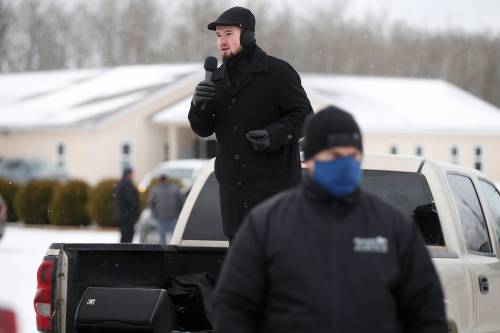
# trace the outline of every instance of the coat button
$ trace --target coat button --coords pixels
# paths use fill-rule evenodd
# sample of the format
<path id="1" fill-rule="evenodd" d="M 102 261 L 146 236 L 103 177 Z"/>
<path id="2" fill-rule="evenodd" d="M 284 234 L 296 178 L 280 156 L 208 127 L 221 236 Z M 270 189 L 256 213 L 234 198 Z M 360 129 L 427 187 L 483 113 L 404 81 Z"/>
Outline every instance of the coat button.
<path id="1" fill-rule="evenodd" d="M 234 157 L 236 160 L 240 159 L 240 155 L 239 154 L 235 154 Z"/>
<path id="2" fill-rule="evenodd" d="M 231 103 L 235 103 L 236 99 L 234 97 L 231 101 Z"/>

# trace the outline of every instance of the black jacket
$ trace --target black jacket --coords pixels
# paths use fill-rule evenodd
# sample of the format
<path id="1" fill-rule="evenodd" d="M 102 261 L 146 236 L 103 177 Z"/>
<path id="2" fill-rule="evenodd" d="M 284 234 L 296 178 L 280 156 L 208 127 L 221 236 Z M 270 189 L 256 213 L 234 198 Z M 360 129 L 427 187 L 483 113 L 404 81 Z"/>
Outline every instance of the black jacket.
<path id="1" fill-rule="evenodd" d="M 447 332 L 442 289 L 437 275 L 416 225 L 401 212 L 375 196 L 359 191 L 345 200 L 335 200 L 313 180 L 307 178 L 301 186 L 278 195 L 260 205 L 249 213 L 227 255 L 218 281 L 213 304 L 216 316 L 216 328 L 218 333 L 235 332 L 242 333 L 251 332 L 296 333 L 311 332 Z"/>
<path id="2" fill-rule="evenodd" d="M 138 217 L 140 213 L 138 192 L 136 188 L 132 182 L 126 179 L 121 179 L 117 184 L 114 192 L 115 196 L 117 212 L 117 216 L 119 221 L 131 221 L 135 222 Z"/>
<path id="3" fill-rule="evenodd" d="M 204 138 L 215 133 L 218 143 L 218 147 L 215 165 L 215 173 L 220 186 L 222 216 L 225 234 L 232 238 L 238 228 L 242 219 L 249 209 L 272 195 L 297 184 L 301 177 L 300 159 L 298 145 L 301 129 L 306 116 L 312 113 L 312 108 L 300 81 L 299 74 L 286 62 L 268 55 L 257 46 L 247 58 L 240 59 L 243 63 L 236 67 L 231 78 L 224 64 L 215 71 L 212 79 L 216 84 L 216 95 L 213 101 L 208 104 L 205 110 L 201 110 L 201 106 L 191 106 L 189 117 L 191 127 L 196 134 Z M 266 151 L 254 151 L 245 134 L 256 129 L 266 129 L 270 135 L 270 148 Z M 235 84 L 231 84 L 231 79 L 236 80 Z"/>

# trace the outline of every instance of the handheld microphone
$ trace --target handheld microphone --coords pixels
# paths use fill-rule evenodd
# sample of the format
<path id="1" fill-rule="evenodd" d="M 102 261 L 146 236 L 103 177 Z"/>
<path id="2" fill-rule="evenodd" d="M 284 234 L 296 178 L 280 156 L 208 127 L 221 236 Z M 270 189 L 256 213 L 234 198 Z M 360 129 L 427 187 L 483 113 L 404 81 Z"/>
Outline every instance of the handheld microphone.
<path id="1" fill-rule="evenodd" d="M 205 73 L 205 80 L 209 82 L 212 78 L 213 73 L 217 68 L 217 62 L 218 64 L 217 58 L 213 57 L 214 56 L 210 56 L 205 59 L 204 65 Z M 204 102 L 201 107 L 201 110 L 205 110 L 207 102 Z"/>
<path id="2" fill-rule="evenodd" d="M 213 57 L 214 56 L 210 56 L 206 58 L 204 63 L 205 75 L 205 80 L 210 81 L 212 77 L 213 73 L 217 68 L 217 62 L 218 64 L 217 58 Z"/>

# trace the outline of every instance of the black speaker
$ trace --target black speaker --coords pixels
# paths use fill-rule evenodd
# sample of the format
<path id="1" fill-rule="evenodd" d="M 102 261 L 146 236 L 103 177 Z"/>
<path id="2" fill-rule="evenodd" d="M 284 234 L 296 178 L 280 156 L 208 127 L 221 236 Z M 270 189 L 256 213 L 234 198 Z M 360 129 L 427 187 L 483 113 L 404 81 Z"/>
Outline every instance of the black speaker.
<path id="1" fill-rule="evenodd" d="M 176 325 L 176 318 L 175 309 L 166 290 L 162 289 L 132 288 L 118 288 L 88 287 L 81 299 L 77 311 L 75 321 L 75 325 L 76 331 L 80 333 L 91 332 L 150 332 L 155 333 L 160 332 L 165 333 L 174 329 Z"/>

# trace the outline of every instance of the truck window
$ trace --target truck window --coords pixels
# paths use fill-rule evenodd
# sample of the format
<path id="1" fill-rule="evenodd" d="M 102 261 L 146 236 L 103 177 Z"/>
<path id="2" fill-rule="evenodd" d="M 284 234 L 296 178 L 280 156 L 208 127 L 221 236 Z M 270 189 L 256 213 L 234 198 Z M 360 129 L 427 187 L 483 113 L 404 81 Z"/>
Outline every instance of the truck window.
<path id="1" fill-rule="evenodd" d="M 500 194 L 493 184 L 483 180 L 480 180 L 479 185 L 480 183 L 480 189 L 483 194 L 486 198 L 486 200 L 494 222 L 496 233 L 496 237 L 500 243 Z"/>
<path id="2" fill-rule="evenodd" d="M 438 215 L 433 204 L 433 198 L 427 183 L 425 176 L 416 173 L 404 172 L 365 170 L 363 176 L 363 189 L 376 194 L 384 198 L 407 213 L 417 224 L 427 245 L 444 246 L 444 240 Z M 222 222 L 220 210 L 218 184 L 213 173 L 212 173 L 207 180 L 194 205 L 190 215 L 182 239 L 187 240 L 227 240 L 222 231 Z"/>
<path id="3" fill-rule="evenodd" d="M 448 179 L 460 217 L 463 228 L 466 245 L 468 250 L 473 252 L 491 254 L 492 250 L 485 219 L 476 191 L 471 179 L 461 175 L 449 173 L 448 175 Z"/>
<path id="4" fill-rule="evenodd" d="M 429 245 L 444 246 L 444 240 L 438 214 L 435 208 L 433 198 L 426 179 L 424 175 L 410 172 L 381 171 L 377 170 L 364 170 L 362 188 L 366 191 L 376 194 L 399 208 L 417 223 L 426 244 Z"/>
<path id="5" fill-rule="evenodd" d="M 228 239 L 223 235 L 222 225 L 222 220 L 220 211 L 219 194 L 218 183 L 213 172 L 212 172 L 205 183 L 195 202 L 191 213 L 187 222 L 185 231 L 182 238 L 185 240 L 210 240 L 223 241 Z"/>

